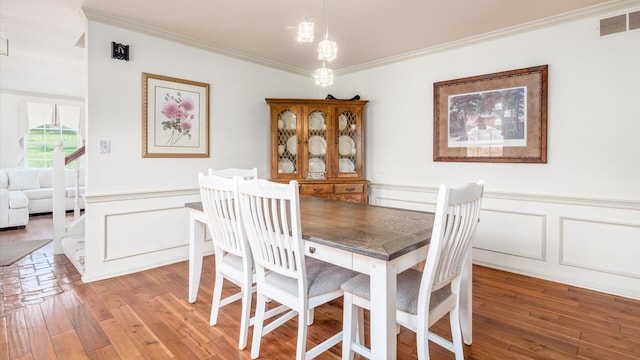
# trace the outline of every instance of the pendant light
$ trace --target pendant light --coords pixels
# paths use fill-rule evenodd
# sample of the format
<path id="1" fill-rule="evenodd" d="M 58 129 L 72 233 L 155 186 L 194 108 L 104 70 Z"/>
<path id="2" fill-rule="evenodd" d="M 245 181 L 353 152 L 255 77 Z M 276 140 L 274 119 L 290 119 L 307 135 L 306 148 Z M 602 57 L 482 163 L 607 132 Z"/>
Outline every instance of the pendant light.
<path id="1" fill-rule="evenodd" d="M 310 43 L 314 41 L 314 23 L 310 21 L 305 17 L 303 21 L 298 24 L 297 41 L 303 43 Z M 305 12 L 308 12 L 308 0 L 305 4 Z"/>
<path id="2" fill-rule="evenodd" d="M 337 45 L 335 41 L 328 40 L 329 27 L 328 16 L 328 0 L 325 0 L 324 4 L 325 22 L 325 29 L 324 40 L 321 41 L 318 46 L 318 59 L 324 61 L 329 62 L 333 60 L 337 57 Z"/>
<path id="3" fill-rule="evenodd" d="M 314 79 L 315 77 L 315 84 L 324 87 L 329 86 L 333 84 L 333 78 L 334 78 L 332 69 L 326 68 L 324 61 L 323 64 L 322 68 L 316 69 Z"/>
<path id="4" fill-rule="evenodd" d="M 305 16 L 305 19 L 298 24 L 297 42 L 308 43 L 313 42 L 314 38 L 314 23 L 309 21 Z"/>

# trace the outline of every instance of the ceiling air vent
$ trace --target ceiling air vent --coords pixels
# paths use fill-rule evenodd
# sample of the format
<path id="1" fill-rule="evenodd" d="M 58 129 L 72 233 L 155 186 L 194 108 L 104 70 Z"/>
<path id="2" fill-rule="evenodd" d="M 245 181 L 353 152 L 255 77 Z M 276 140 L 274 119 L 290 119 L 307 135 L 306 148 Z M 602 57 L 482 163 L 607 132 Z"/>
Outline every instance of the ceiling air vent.
<path id="1" fill-rule="evenodd" d="M 633 30 L 640 29 L 640 11 L 636 11 L 628 14 L 629 16 L 629 30 Z"/>
<path id="2" fill-rule="evenodd" d="M 602 19 L 600 19 L 600 36 L 605 36 L 617 33 L 624 32 L 627 30 L 627 14 L 622 14 L 624 15 L 620 15 Z"/>

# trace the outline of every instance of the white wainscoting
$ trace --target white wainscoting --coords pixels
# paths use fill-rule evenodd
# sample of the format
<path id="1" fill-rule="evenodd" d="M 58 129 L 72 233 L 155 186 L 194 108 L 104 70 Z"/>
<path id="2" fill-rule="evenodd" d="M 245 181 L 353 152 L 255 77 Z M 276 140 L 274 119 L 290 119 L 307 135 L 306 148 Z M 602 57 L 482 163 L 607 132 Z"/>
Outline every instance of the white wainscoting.
<path id="1" fill-rule="evenodd" d="M 475 264 L 491 267 L 636 299 L 640 299 L 640 263 L 637 258 L 640 253 L 640 202 L 617 200 L 560 197 L 556 196 L 491 192 L 485 191 L 479 225 L 474 242 L 473 258 Z M 437 188 L 371 184 L 370 189 L 370 204 L 426 211 L 434 211 L 437 193 Z"/>
<path id="2" fill-rule="evenodd" d="M 638 252 L 628 250 L 637 247 L 640 241 L 640 225 L 610 222 L 606 222 L 590 219 L 567 218 L 563 217 L 561 221 L 561 263 L 568 266 L 572 266 L 589 270 L 636 278 L 640 278 L 640 261 Z"/>
<path id="3" fill-rule="evenodd" d="M 188 259 L 189 223 L 188 211 L 183 205 L 188 202 L 201 201 L 198 189 L 193 190 L 165 191 L 142 193 L 118 194 L 85 197 L 86 205 L 85 256 L 85 272 L 82 280 L 87 282 L 135 272 Z M 205 254 L 213 254 L 213 246 L 208 235 L 204 246 Z"/>
<path id="4" fill-rule="evenodd" d="M 544 261 L 546 257 L 546 216 L 543 214 L 539 214 L 499 210 L 495 210 L 483 208 L 481 212 L 481 226 L 479 225 L 476 232 L 476 237 L 474 240 L 474 248 L 521 257 Z M 512 235 L 503 229 L 508 228 L 518 229 L 520 233 L 517 242 L 513 240 Z"/>
<path id="5" fill-rule="evenodd" d="M 114 261 L 130 257 L 177 248 L 184 246 L 185 227 L 178 225 L 188 223 L 188 213 L 184 211 L 184 206 L 161 209 L 156 209 L 149 211 L 139 211 L 108 214 L 105 218 L 106 226 L 105 261 Z M 154 224 L 151 226 L 142 226 L 138 224 Z"/>

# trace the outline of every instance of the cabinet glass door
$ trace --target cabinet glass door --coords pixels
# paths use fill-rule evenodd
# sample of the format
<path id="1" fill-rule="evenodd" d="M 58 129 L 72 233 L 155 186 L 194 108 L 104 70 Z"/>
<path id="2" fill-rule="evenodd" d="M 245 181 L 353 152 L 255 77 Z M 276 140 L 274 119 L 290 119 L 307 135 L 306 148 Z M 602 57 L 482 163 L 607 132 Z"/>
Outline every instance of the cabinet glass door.
<path id="1" fill-rule="evenodd" d="M 308 113 L 307 132 L 308 145 L 307 147 L 308 171 L 305 175 L 307 179 L 325 179 L 327 170 L 327 116 L 325 112 L 319 110 L 315 110 Z"/>
<path id="2" fill-rule="evenodd" d="M 298 135 L 298 123 L 296 114 L 292 111 L 287 109 L 282 111 L 278 114 L 277 125 L 278 129 L 277 134 L 278 170 L 278 174 L 286 175 L 289 174 L 293 175 L 297 174 L 299 170 L 298 155 L 298 148 L 299 142 Z"/>
<path id="3" fill-rule="evenodd" d="M 337 145 L 338 157 L 338 171 L 340 175 L 345 174 L 356 173 L 358 167 L 362 165 L 358 163 L 357 144 L 358 136 L 358 132 L 362 130 L 358 128 L 358 124 L 356 114 L 349 110 L 339 112 L 338 119 Z"/>

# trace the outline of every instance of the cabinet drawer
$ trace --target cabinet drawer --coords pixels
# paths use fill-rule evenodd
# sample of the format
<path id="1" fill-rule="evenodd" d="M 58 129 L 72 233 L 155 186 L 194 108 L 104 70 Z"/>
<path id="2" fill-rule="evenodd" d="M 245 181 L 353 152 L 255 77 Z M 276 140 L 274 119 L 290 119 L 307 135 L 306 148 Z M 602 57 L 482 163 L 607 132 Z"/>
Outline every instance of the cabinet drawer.
<path id="1" fill-rule="evenodd" d="M 304 195 L 316 195 L 331 194 L 333 193 L 334 185 L 332 184 L 302 184 L 300 188 L 300 193 Z"/>
<path id="2" fill-rule="evenodd" d="M 360 194 L 364 192 L 364 185 L 362 184 L 335 184 L 335 193 L 337 194 L 350 193 L 355 193 Z"/>

